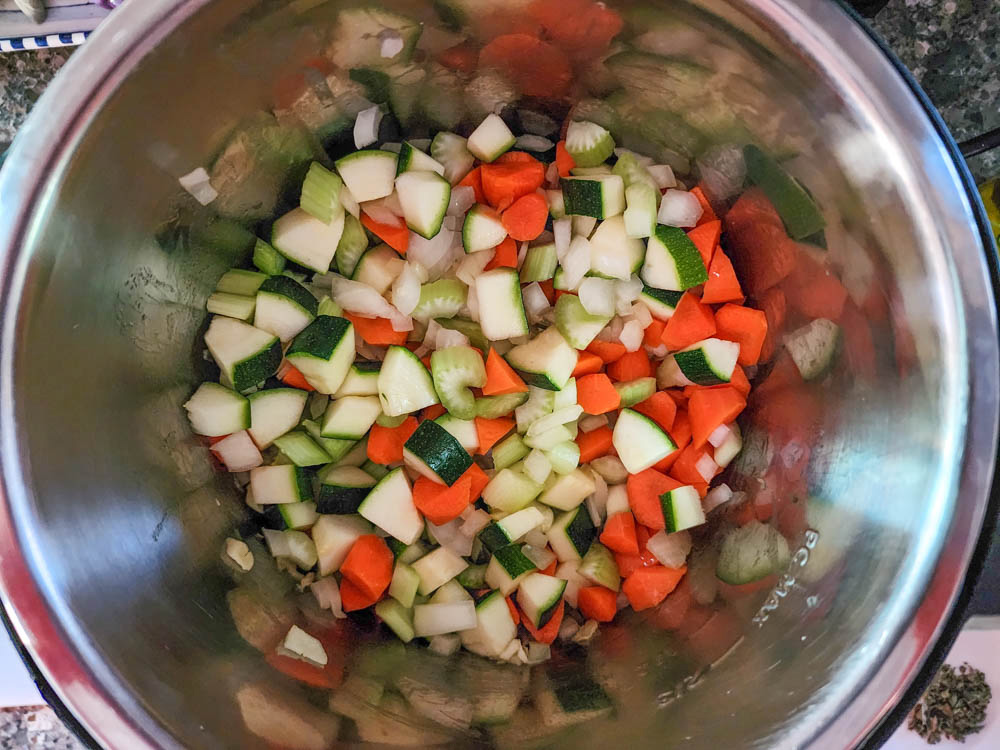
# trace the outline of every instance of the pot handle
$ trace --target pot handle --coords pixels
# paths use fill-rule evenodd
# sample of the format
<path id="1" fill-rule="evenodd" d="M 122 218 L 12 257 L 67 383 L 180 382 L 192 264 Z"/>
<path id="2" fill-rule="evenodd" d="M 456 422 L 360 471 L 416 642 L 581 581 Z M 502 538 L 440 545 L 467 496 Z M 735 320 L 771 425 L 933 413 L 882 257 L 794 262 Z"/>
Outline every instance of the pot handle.
<path id="1" fill-rule="evenodd" d="M 962 142 L 958 145 L 963 156 L 967 159 L 998 147 L 1000 147 L 1000 128 L 996 128 Z"/>

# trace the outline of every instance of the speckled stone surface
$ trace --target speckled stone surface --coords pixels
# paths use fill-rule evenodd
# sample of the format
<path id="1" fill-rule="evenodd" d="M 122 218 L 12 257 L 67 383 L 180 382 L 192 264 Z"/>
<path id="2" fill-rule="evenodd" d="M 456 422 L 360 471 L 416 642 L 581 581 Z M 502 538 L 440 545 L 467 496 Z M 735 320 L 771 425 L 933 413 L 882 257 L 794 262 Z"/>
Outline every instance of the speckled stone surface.
<path id="1" fill-rule="evenodd" d="M 84 746 L 67 730 L 49 707 L 36 706 L 17 709 L 0 709 L 0 750 L 84 750 Z"/>

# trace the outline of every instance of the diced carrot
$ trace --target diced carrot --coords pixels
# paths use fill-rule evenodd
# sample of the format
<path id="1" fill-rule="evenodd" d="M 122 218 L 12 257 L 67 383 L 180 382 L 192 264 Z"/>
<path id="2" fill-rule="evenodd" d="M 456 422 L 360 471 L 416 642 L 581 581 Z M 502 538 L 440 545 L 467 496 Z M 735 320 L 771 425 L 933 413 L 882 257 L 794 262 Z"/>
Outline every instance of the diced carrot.
<path id="1" fill-rule="evenodd" d="M 533 639 L 539 643 L 549 644 L 553 643 L 557 636 L 565 613 L 565 600 L 561 600 L 559 604 L 547 623 L 541 629 L 535 629 L 527 618 L 521 618 L 521 624 L 526 628 Z"/>
<path id="2" fill-rule="evenodd" d="M 281 654 L 269 653 L 264 657 L 268 664 L 283 674 L 291 678 L 313 687 L 328 690 L 338 687 L 342 681 L 342 677 L 338 677 L 336 673 L 331 673 L 326 667 L 322 668 L 302 660 Z M 342 665 L 339 669 L 342 673 Z"/>
<path id="3" fill-rule="evenodd" d="M 503 211 L 509 207 L 520 197 L 534 193 L 543 185 L 545 168 L 539 161 L 518 163 L 485 164 L 480 168 L 483 190 L 487 203 L 499 211 Z"/>
<path id="4" fill-rule="evenodd" d="M 666 597 L 662 603 L 649 613 L 649 621 L 656 626 L 665 630 L 677 630 L 681 625 L 694 601 L 689 583 L 689 579 L 685 576 L 674 590 Z"/>
<path id="5" fill-rule="evenodd" d="M 689 418 L 686 409 L 686 401 L 683 409 L 679 408 L 672 427 L 668 432 L 677 449 L 655 465 L 654 469 L 660 472 L 668 472 L 679 457 L 684 447 L 690 443 L 692 434 Z"/>
<path id="6" fill-rule="evenodd" d="M 556 302 L 561 297 L 565 295 L 570 295 L 577 296 L 577 293 L 573 291 L 561 290 L 555 290 L 554 294 Z"/>
<path id="7" fill-rule="evenodd" d="M 412 493 L 414 506 L 432 523 L 442 525 L 458 517 L 468 506 L 473 499 L 471 495 L 472 485 L 472 478 L 463 474 L 449 487 L 420 476 L 413 484 Z"/>
<path id="8" fill-rule="evenodd" d="M 612 451 L 612 437 L 613 433 L 610 427 L 603 426 L 589 432 L 580 432 L 576 438 L 576 442 L 580 450 L 580 463 L 585 464 L 596 458 L 607 455 Z"/>
<path id="9" fill-rule="evenodd" d="M 605 341 L 598 339 L 594 339 L 586 348 L 587 351 L 600 357 L 605 364 L 613 363 L 626 354 L 626 349 L 622 343 L 615 341 Z"/>
<path id="10" fill-rule="evenodd" d="M 872 330 L 868 320 L 852 300 L 848 299 L 844 306 L 840 321 L 843 338 L 845 358 L 848 369 L 856 377 L 870 379 L 875 376 L 877 367 L 876 354 Z"/>
<path id="11" fill-rule="evenodd" d="M 709 306 L 702 304 L 696 295 L 688 291 L 680 299 L 672 317 L 667 321 L 663 334 L 662 341 L 670 351 L 678 351 L 699 341 L 713 336 L 716 332 L 716 327 L 712 310 Z"/>
<path id="12" fill-rule="evenodd" d="M 635 519 L 638 523 L 655 530 L 665 529 L 665 523 L 660 496 L 665 493 L 682 485 L 678 482 L 654 469 L 647 469 L 635 474 L 630 474 L 625 484 L 630 506 Z"/>
<path id="13" fill-rule="evenodd" d="M 611 550 L 622 554 L 639 555 L 639 548 L 636 533 L 635 519 L 630 511 L 624 511 L 608 517 L 600 537 L 600 541 Z"/>
<path id="14" fill-rule="evenodd" d="M 638 523 L 636 525 L 637 541 L 639 549 L 639 556 L 644 566 L 647 567 L 660 565 L 660 563 L 648 548 L 648 540 L 658 531 Z"/>
<path id="15" fill-rule="evenodd" d="M 686 643 L 700 664 L 711 664 L 724 656 L 743 635 L 741 622 L 728 607 L 714 611 L 703 625 L 688 636 Z"/>
<path id="16" fill-rule="evenodd" d="M 502 267 L 511 268 L 516 268 L 518 251 L 516 242 L 512 237 L 508 236 L 498 245 L 494 249 L 494 256 L 485 267 L 484 270 L 487 271 Z"/>
<path id="17" fill-rule="evenodd" d="M 731 261 L 720 247 L 715 253 L 708 271 L 708 280 L 704 286 L 701 300 L 703 304 L 712 304 L 743 301 L 744 296 Z"/>
<path id="18" fill-rule="evenodd" d="M 789 354 L 784 349 L 776 359 L 770 371 L 764 380 L 758 384 L 754 390 L 754 395 L 758 402 L 763 402 L 773 395 L 787 390 L 801 388 L 804 383 L 800 372 Z"/>
<path id="19" fill-rule="evenodd" d="M 340 568 L 341 574 L 352 583 L 367 597 L 379 599 L 388 587 L 392 577 L 394 557 L 388 546 L 382 538 L 374 534 L 368 534 L 357 537 Z"/>
<path id="20" fill-rule="evenodd" d="M 696 466 L 699 460 L 706 455 L 707 451 L 702 448 L 697 448 L 691 443 L 681 451 L 670 470 L 670 476 L 683 485 L 693 485 L 705 482 L 705 478 L 698 472 Z"/>
<path id="21" fill-rule="evenodd" d="M 341 580 L 340 591 L 343 611 L 348 612 L 362 610 L 374 605 L 379 599 L 379 597 L 372 597 L 365 593 L 347 578 Z"/>
<path id="22" fill-rule="evenodd" d="M 744 289 L 751 297 L 756 297 L 785 279 L 795 267 L 800 250 L 797 244 L 789 238 L 780 217 L 761 189 L 754 187 L 744 192 L 725 216 L 725 230 L 727 237 L 727 249 L 731 251 L 731 259 Z"/>
<path id="23" fill-rule="evenodd" d="M 546 575 L 554 576 L 556 568 L 558 567 L 558 560 L 554 559 L 548 566 L 540 571 L 542 573 Z"/>
<path id="24" fill-rule="evenodd" d="M 666 322 L 665 321 L 654 318 L 650 324 L 644 330 L 643 344 L 652 348 L 656 348 L 662 344 L 662 337 Z"/>
<path id="25" fill-rule="evenodd" d="M 622 589 L 635 611 L 641 611 L 660 604 L 676 587 L 686 572 L 686 565 L 679 568 L 670 568 L 662 566 L 645 567 L 635 571 L 623 582 Z"/>
<path id="26" fill-rule="evenodd" d="M 620 575 L 625 579 L 635 571 L 643 567 L 643 562 L 639 555 L 626 555 L 619 553 L 613 553 Z"/>
<path id="27" fill-rule="evenodd" d="M 517 607 L 509 595 L 505 599 L 511 614 L 511 616 L 514 622 L 515 626 L 520 624 L 521 620 L 520 613 Z"/>
<path id="28" fill-rule="evenodd" d="M 581 376 L 576 382 L 577 396 L 577 402 L 587 414 L 596 415 L 603 414 L 617 409 L 621 403 L 620 395 L 607 375 L 600 373 Z"/>
<path id="29" fill-rule="evenodd" d="M 489 419 L 475 416 L 475 424 L 479 441 L 479 447 L 477 451 L 478 455 L 485 455 L 499 440 L 507 435 L 515 427 L 515 420 L 504 417 Z"/>
<path id="30" fill-rule="evenodd" d="M 420 358 L 421 362 L 425 367 L 429 372 L 431 369 L 431 360 L 430 353 Z"/>
<path id="31" fill-rule="evenodd" d="M 607 366 L 607 373 L 613 379 L 619 382 L 626 382 L 654 375 L 653 366 L 647 353 L 641 348 L 633 352 L 627 352 Z"/>
<path id="32" fill-rule="evenodd" d="M 737 365 L 732 373 L 730 381 L 730 385 L 735 388 L 746 398 L 749 394 L 751 389 L 751 385 L 743 369 L 740 365 Z"/>
<path id="33" fill-rule="evenodd" d="M 601 57 L 614 37 L 622 30 L 624 22 L 618 12 L 592 0 L 562 0 L 556 4 L 548 0 L 537 0 L 527 8 L 527 14 L 540 25 L 546 36 L 566 52 L 577 63 Z"/>
<path id="34" fill-rule="evenodd" d="M 708 388 L 700 388 L 689 398 L 688 411 L 692 432 L 692 444 L 697 448 L 704 446 L 710 434 L 721 425 L 730 423 L 745 409 L 746 403 L 745 396 L 732 386 L 717 386 Z"/>
<path id="35" fill-rule="evenodd" d="M 280 378 L 283 383 L 291 387 L 314 392 L 315 388 L 309 384 L 304 375 L 295 367 L 286 361 L 282 366 L 282 372 Z"/>
<path id="36" fill-rule="evenodd" d="M 476 202 L 482 204 L 486 204 L 486 199 L 482 184 L 481 167 L 474 167 L 455 187 L 464 186 L 473 188 Z"/>
<path id="37" fill-rule="evenodd" d="M 409 244 L 409 229 L 401 220 L 398 226 L 378 222 L 362 211 L 361 218 L 362 225 L 398 252 L 405 255 Z"/>
<path id="38" fill-rule="evenodd" d="M 507 230 L 509 237 L 519 241 L 528 241 L 536 239 L 544 230 L 549 214 L 548 206 L 545 197 L 536 192 L 517 198 L 512 204 L 502 215 L 502 224 Z M 515 262 L 512 267 L 516 267 L 516 251 Z"/>
<path id="39" fill-rule="evenodd" d="M 705 223 L 709 223 L 718 219 L 718 218 L 711 204 L 708 200 L 701 185 L 695 185 L 690 191 L 698 200 L 702 208 L 703 212 L 698 222 L 699 226 Z"/>
<path id="40" fill-rule="evenodd" d="M 773 287 L 758 297 L 756 307 L 765 313 L 767 324 L 767 334 L 761 349 L 760 362 L 767 362 L 773 357 L 784 326 L 787 306 L 784 292 L 778 287 Z"/>
<path id="41" fill-rule="evenodd" d="M 557 47 L 528 34 L 515 33 L 499 36 L 484 47 L 479 56 L 479 70 L 494 69 L 503 74 L 524 96 L 534 97 L 559 98 L 567 92 L 572 78 L 572 69 L 566 54 Z"/>
<path id="42" fill-rule="evenodd" d="M 509 163 L 521 163 L 534 162 L 538 161 L 535 157 L 525 151 L 512 150 L 506 152 L 495 159 L 492 163 L 498 164 Z"/>
<path id="43" fill-rule="evenodd" d="M 489 482 L 490 478 L 478 464 L 473 463 L 460 478 L 469 477 L 471 481 L 471 486 L 470 495 L 473 501 L 480 498 L 483 490 Z"/>
<path id="44" fill-rule="evenodd" d="M 435 419 L 445 413 L 446 409 L 440 404 L 435 404 L 424 408 L 421 412 L 421 418 L 425 420 L 428 419 Z"/>
<path id="45" fill-rule="evenodd" d="M 487 379 L 482 389 L 484 395 L 488 396 L 527 392 L 528 387 L 501 355 L 491 348 L 487 356 L 485 367 Z"/>
<path id="46" fill-rule="evenodd" d="M 706 269 L 710 268 L 714 253 L 721 237 L 721 221 L 716 219 L 701 223 L 686 233 L 698 250 Z"/>
<path id="47" fill-rule="evenodd" d="M 604 365 L 603 361 L 596 355 L 586 351 L 578 351 L 578 357 L 576 366 L 571 375 L 578 378 L 581 376 L 600 372 Z"/>
<path id="48" fill-rule="evenodd" d="M 729 303 L 718 310 L 715 314 L 716 335 L 722 339 L 739 343 L 740 349 L 738 363 L 745 366 L 755 365 L 759 360 L 761 350 L 767 331 L 767 317 L 762 311 Z"/>
<path id="49" fill-rule="evenodd" d="M 556 145 L 556 150 L 555 159 L 557 166 L 559 176 L 565 178 L 571 176 L 571 171 L 575 166 L 575 161 L 566 149 L 564 140 L 560 140 Z"/>
<path id="50" fill-rule="evenodd" d="M 369 433 L 367 445 L 367 456 L 373 463 L 387 465 L 398 462 L 403 460 L 403 445 L 416 430 L 419 424 L 415 417 L 410 416 L 405 419 L 403 423 L 394 428 L 386 427 L 377 424 L 373 425 Z"/>
<path id="51" fill-rule="evenodd" d="M 632 407 L 637 411 L 653 420 L 663 429 L 669 432 L 673 425 L 677 410 L 676 402 L 669 394 L 663 391 L 655 393 L 649 398 Z"/>
<path id="52" fill-rule="evenodd" d="M 450 69 L 459 71 L 463 73 L 470 74 L 474 72 L 478 64 L 479 52 L 474 46 L 467 42 L 463 42 L 446 49 L 437 55 L 437 61 L 443 66 Z"/>
<path id="53" fill-rule="evenodd" d="M 617 593 L 603 586 L 588 586 L 579 588 L 577 599 L 577 606 L 585 618 L 595 620 L 599 622 L 611 622 L 617 613 Z"/>
<path id="54" fill-rule="evenodd" d="M 346 312 L 342 313 L 353 325 L 356 333 L 364 342 L 374 346 L 404 345 L 410 333 L 406 331 L 395 331 L 392 327 L 391 321 L 385 318 L 367 318 Z"/>
<path id="55" fill-rule="evenodd" d="M 538 284 L 550 305 L 554 305 L 556 298 L 552 279 L 538 282 Z"/>
<path id="56" fill-rule="evenodd" d="M 803 251 L 798 254 L 796 265 L 781 285 L 790 307 L 808 318 L 827 318 L 833 320 L 838 320 L 848 296 L 847 290 L 840 281 L 825 264 L 817 260 L 808 252 Z"/>

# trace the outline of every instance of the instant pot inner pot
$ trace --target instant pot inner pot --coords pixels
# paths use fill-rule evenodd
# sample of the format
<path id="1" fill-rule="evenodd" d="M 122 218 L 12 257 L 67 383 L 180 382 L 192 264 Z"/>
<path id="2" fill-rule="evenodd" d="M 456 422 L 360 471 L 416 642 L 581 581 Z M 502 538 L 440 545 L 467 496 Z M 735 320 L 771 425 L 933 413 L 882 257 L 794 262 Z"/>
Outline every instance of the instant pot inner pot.
<path id="1" fill-rule="evenodd" d="M 745 448 L 726 480 L 788 537 L 793 558 L 786 574 L 757 592 L 718 590 L 687 629 L 665 630 L 635 613 L 603 628 L 592 641 L 536 668 L 500 666 L 466 654 L 443 658 L 413 644 L 404 647 L 363 617 L 341 622 L 335 638 L 346 675 L 364 675 L 380 692 L 384 742 L 516 745 L 540 739 L 565 747 L 772 747 L 805 744 L 846 708 L 918 606 L 955 512 L 964 443 L 967 357 L 963 311 L 931 183 L 956 179 L 948 166 L 938 175 L 921 173 L 920 162 L 944 165 L 937 142 L 907 139 L 913 125 L 878 96 L 800 7 L 772 6 L 775 22 L 763 23 L 760 8 L 713 0 L 700 3 L 612 4 L 627 20 L 610 53 L 641 51 L 630 64 L 578 66 L 563 98 L 540 96 L 547 82 L 523 83 L 534 97 L 486 72 L 454 85 L 444 72 L 439 93 L 413 98 L 401 131 L 419 139 L 445 125 L 465 135 L 490 110 L 515 118 L 523 109 L 562 121 L 572 106 L 612 128 L 619 142 L 671 165 L 682 180 L 725 190 L 727 145 L 755 142 L 780 157 L 815 197 L 826 217 L 825 253 L 848 287 L 858 334 L 844 338 L 847 354 L 828 376 L 804 387 L 777 390 L 744 417 Z M 206 298 L 223 270 L 246 260 L 255 233 L 298 198 L 294 188 L 318 143 L 334 158 L 352 149 L 352 120 L 337 108 L 360 86 L 335 65 L 344 37 L 337 21 L 343 3 L 217 1 L 188 14 L 160 42 L 147 41 L 116 89 L 82 124 L 72 156 L 57 165 L 32 227 L 19 321 L 14 387 L 25 485 L 31 490 L 21 518 L 58 622 L 108 690 L 158 742 L 192 748 L 269 747 L 324 748 L 338 731 L 329 691 L 296 684 L 270 667 L 257 649 L 293 623 L 332 623 L 255 542 L 253 572 L 236 574 L 221 559 L 224 538 L 246 531 L 250 514 L 228 475 L 217 474 L 202 443 L 191 433 L 181 405 L 211 369 L 202 353 Z M 580 702 L 605 694 L 614 708 L 573 727 L 551 726 L 527 700 L 511 725 L 495 730 L 468 729 L 450 718 L 475 704 L 502 703 L 520 681 L 544 681 Z M 425 25 L 412 58 L 420 67 L 455 34 L 483 38 L 526 17 L 525 3 L 466 2 L 467 15 L 448 14 L 449 3 L 394 2 L 388 7 Z M 176 178 L 199 166 L 209 168 L 221 197 L 205 208 L 181 191 Z M 849 42 L 874 54 L 861 34 L 840 17 Z M 349 721 L 342 720 L 339 742 L 358 741 Z M 667 57 L 667 65 L 650 64 L 647 52 Z"/>

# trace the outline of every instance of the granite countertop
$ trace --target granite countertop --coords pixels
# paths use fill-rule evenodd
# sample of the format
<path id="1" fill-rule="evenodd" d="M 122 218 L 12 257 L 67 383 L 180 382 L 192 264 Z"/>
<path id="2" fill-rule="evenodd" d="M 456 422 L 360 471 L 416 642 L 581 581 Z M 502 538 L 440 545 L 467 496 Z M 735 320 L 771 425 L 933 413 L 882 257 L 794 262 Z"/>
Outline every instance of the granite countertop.
<path id="1" fill-rule="evenodd" d="M 1000 0 L 892 0 L 869 22 L 909 68 L 931 98 L 959 142 L 1000 125 Z M 0 151 L 5 150 L 47 84 L 72 53 L 70 48 L 0 54 Z M 55 750 L 82 750 L 83 746 L 70 736 L 49 708 L 30 707 L 22 709 L 0 710 L 0 750 L 20 750 L 28 748 L 45 748 Z M 970 160 L 972 172 L 979 181 L 1000 175 L 1000 149 Z"/>

